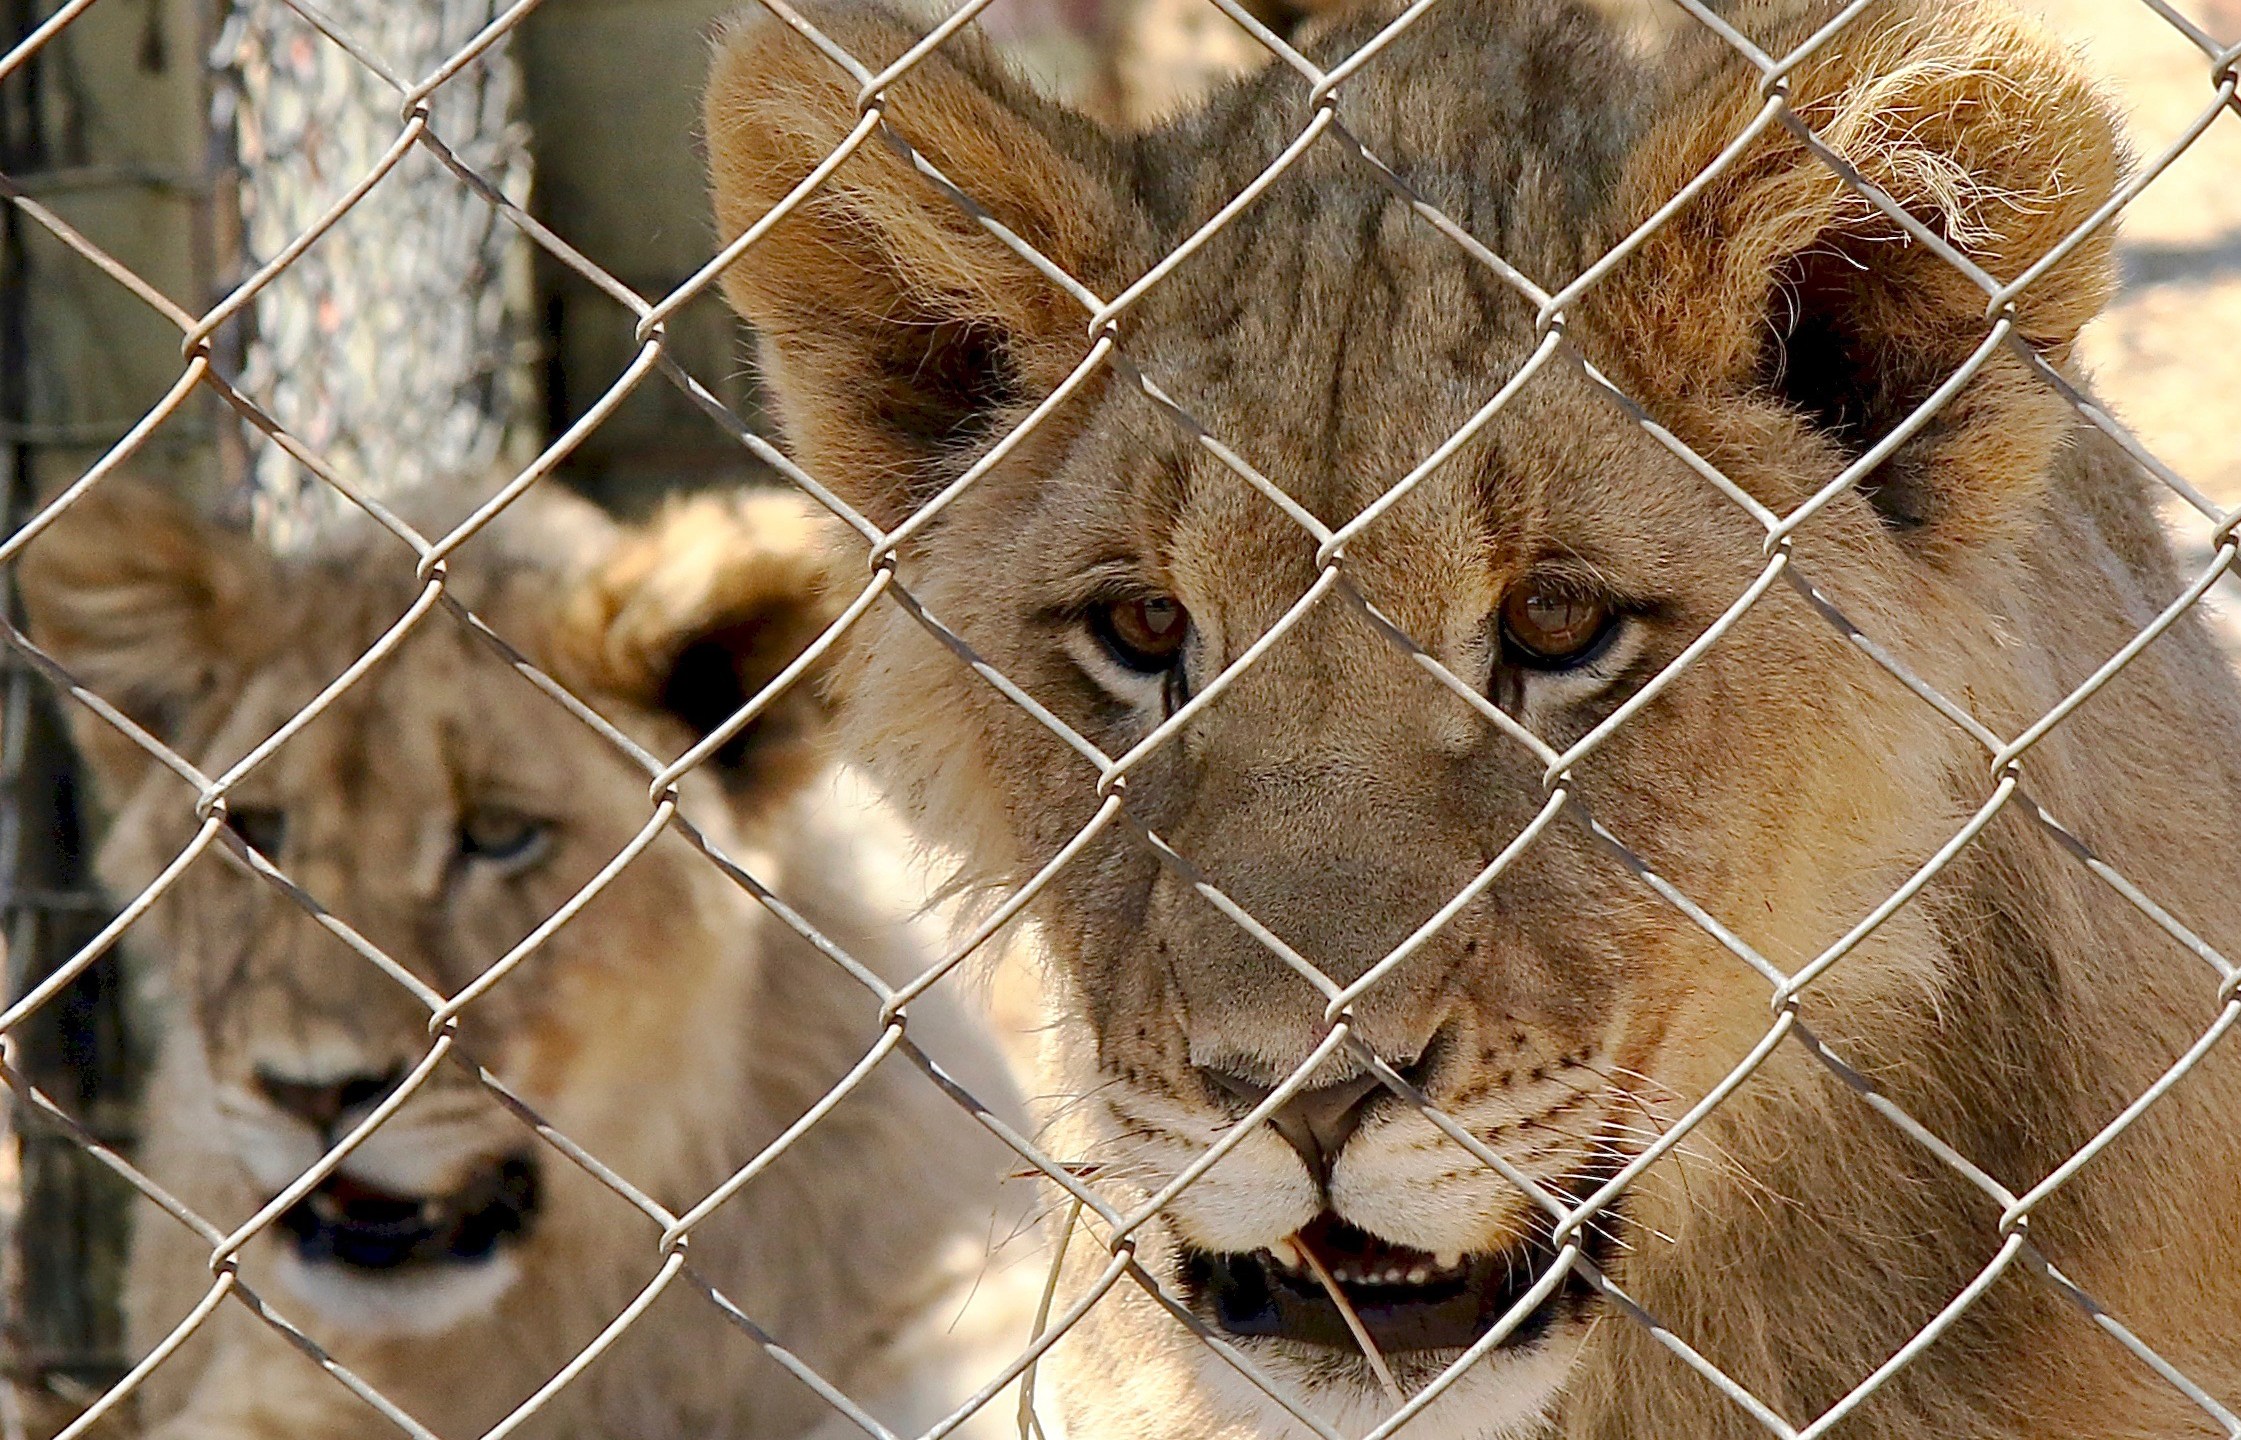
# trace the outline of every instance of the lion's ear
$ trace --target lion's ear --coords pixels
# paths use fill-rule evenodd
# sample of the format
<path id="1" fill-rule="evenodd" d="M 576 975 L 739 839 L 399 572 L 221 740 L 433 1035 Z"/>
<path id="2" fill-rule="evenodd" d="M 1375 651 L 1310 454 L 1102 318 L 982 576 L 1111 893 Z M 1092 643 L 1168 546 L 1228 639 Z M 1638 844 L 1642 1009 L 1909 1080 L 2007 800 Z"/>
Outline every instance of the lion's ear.
<path id="1" fill-rule="evenodd" d="M 1788 130 L 1777 124 L 1647 243 L 1616 287 L 1656 387 L 1705 399 L 1743 389 L 1777 397 L 1799 414 L 1847 461 L 1873 448 L 1963 366 L 1991 330 L 1986 292 L 1877 208 Z M 2067 53 L 2011 12 L 1972 0 L 1899 0 L 1871 9 L 1792 73 L 1791 106 L 1838 156 L 2001 285 L 2018 278 L 2085 224 L 2119 184 L 2125 161 L 2114 115 Z M 2065 403 L 2003 348 L 1943 410 L 1860 486 L 1888 526 L 1936 544 L 1967 543 L 2008 532 L 2039 496 L 2047 470 L 2073 419 Z M 1685 82 L 1694 93 L 1640 147 L 1628 184 L 1636 217 L 1649 215 L 1709 165 L 1762 108 L 1756 73 L 1728 58 Z M 2019 334 L 2058 363 L 2113 289 L 2112 238 L 2104 226 L 2031 283 L 2014 301 Z M 1774 55 L 1803 40 L 1828 6 L 1760 37 Z M 1771 3 L 1737 7 L 1736 22 L 1749 32 L 1753 13 L 1797 7 Z M 1707 34 L 1688 43 L 1724 46 Z"/>
<path id="2" fill-rule="evenodd" d="M 799 459 L 875 522 L 890 527 L 933 493 L 997 430 L 1003 412 L 1051 391 L 1088 349 L 1085 310 L 1053 282 L 983 229 L 877 133 L 723 275 L 724 294 L 757 331 L 764 374 Z M 1070 275 L 1092 286 L 1103 282 L 1120 209 L 1112 180 L 1099 177 L 1112 144 L 1083 119 L 1031 94 L 969 33 L 957 34 L 888 90 L 888 123 L 981 208 Z M 716 217 L 725 244 L 748 229 L 841 146 L 858 123 L 854 82 L 805 37 L 767 15 L 735 19 L 722 34 L 703 107 Z M 918 36 L 876 10 L 816 14 L 826 33 L 867 65 L 886 65 Z"/>
<path id="3" fill-rule="evenodd" d="M 792 663 L 840 611 L 826 583 L 828 523 L 794 496 L 764 492 L 730 497 L 702 496 L 670 504 L 642 529 L 627 534 L 575 590 L 559 628 L 563 678 L 675 717 L 698 739 L 714 733 Z M 716 750 L 706 764 L 735 798 L 764 800 L 808 778 L 820 763 L 828 717 L 811 675 L 804 675 L 766 705 L 746 728 Z"/>
<path id="4" fill-rule="evenodd" d="M 270 560 L 251 537 L 209 525 L 176 498 L 144 482 L 118 476 L 81 497 L 25 548 L 17 571 L 30 637 L 78 680 L 163 742 L 176 745 L 203 704 L 250 672 L 269 644 L 271 606 L 277 604 Z M 73 736 L 109 802 L 121 802 L 153 763 L 144 749 L 80 704 L 64 701 Z"/>

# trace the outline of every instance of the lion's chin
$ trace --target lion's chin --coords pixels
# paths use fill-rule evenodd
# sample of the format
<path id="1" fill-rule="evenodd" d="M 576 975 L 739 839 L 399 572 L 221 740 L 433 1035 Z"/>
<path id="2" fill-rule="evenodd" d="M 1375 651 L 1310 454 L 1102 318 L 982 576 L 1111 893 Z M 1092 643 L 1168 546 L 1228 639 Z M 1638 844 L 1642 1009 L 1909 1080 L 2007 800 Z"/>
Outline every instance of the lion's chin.
<path id="1" fill-rule="evenodd" d="M 1588 1327 L 1583 1317 L 1565 1316 L 1548 1325 L 1533 1342 L 1499 1347 L 1467 1368 L 1410 1418 L 1400 1433 L 1408 1440 L 1547 1440 L 1562 1390 L 1582 1351 Z M 1390 1421 L 1398 1406 L 1360 1354 L 1273 1338 L 1238 1337 L 1229 1340 L 1291 1407 L 1342 1435 L 1369 1435 Z M 1210 1422 L 1197 1429 L 1138 1433 L 1200 1433 L 1232 1440 L 1307 1440 L 1310 1433 L 1255 1385 L 1201 1345 L 1194 1365 Z M 1434 1352 L 1411 1352 L 1387 1357 L 1401 1390 L 1412 1403 L 1459 1358 Z"/>
<path id="2" fill-rule="evenodd" d="M 498 1253 L 477 1262 L 404 1272 L 370 1274 L 325 1262 L 308 1262 L 292 1251 L 282 1255 L 277 1270 L 281 1285 L 312 1314 L 337 1329 L 372 1338 L 434 1335 L 487 1316 L 520 1278 L 519 1263 L 511 1253 Z"/>
<path id="3" fill-rule="evenodd" d="M 513 1250 L 537 1218 L 540 1196 L 535 1158 L 517 1155 L 488 1162 L 444 1194 L 416 1195 L 388 1191 L 338 1172 L 280 1217 L 282 1283 L 305 1305 L 335 1325 L 367 1335 L 423 1335 L 436 1333 L 488 1312 L 515 1283 L 520 1272 Z"/>

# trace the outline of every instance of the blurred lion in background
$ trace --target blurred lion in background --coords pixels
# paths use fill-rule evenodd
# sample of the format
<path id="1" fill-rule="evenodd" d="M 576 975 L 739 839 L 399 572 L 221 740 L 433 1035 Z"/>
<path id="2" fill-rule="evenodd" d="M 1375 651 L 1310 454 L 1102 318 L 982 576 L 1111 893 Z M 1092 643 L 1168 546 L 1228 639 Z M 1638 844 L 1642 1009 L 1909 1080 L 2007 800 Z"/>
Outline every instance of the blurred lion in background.
<path id="1" fill-rule="evenodd" d="M 435 614 L 227 796 L 228 843 L 196 859 L 126 939 L 169 1017 L 148 1091 L 141 1165 L 221 1230 L 243 1223 L 363 1120 L 429 1051 L 428 1008 L 233 853 L 251 846 L 323 907 L 440 994 L 455 995 L 555 913 L 627 845 L 651 813 L 645 776 L 447 614 Z M 697 1291 L 704 1282 L 887 1425 L 923 1430 L 1024 1349 L 1037 1266 L 989 1254 L 1013 1223 L 998 1189 L 1008 1158 L 979 1125 L 898 1054 L 689 1235 L 689 1270 L 520 1433 L 563 1440 L 761 1440 L 862 1432 L 771 1360 Z M 680 1215 L 754 1158 L 861 1060 L 878 1033 L 876 998 L 670 829 L 463 1015 L 459 1046 L 539 1116 L 659 1204 Z M 439 1435 L 483 1434 L 570 1362 L 656 1275 L 658 1226 L 534 1133 L 462 1065 L 441 1062 L 404 1105 L 244 1250 L 242 1278 L 346 1367 Z M 144 485 L 116 479 L 83 498 L 25 552 L 21 578 L 33 637 L 81 681 L 212 775 L 283 725 L 403 614 L 419 590 L 403 549 L 282 561 Z M 532 496 L 453 561 L 451 593 L 638 744 L 666 760 L 714 730 L 799 653 L 836 612 L 820 586 L 818 529 L 792 499 L 756 496 L 683 502 L 640 531 L 621 531 L 580 503 Z M 805 679 L 680 782 L 680 813 L 826 936 L 892 983 L 930 964 L 900 835 L 824 750 L 827 712 Z M 141 1390 L 141 1422 L 163 1440 L 392 1436 L 395 1427 L 239 1305 L 228 1303 Z M 152 882 L 195 833 L 191 788 L 81 706 L 70 717 L 111 821 L 98 870 L 120 900 Z M 210 1286 L 208 1245 L 148 1205 L 138 1210 L 127 1301 L 135 1356 L 158 1343 Z M 912 1004 L 910 1034 L 1002 1115 L 1018 1105 L 981 1022 L 937 990 Z M 1010 1406 L 996 1401 L 962 1433 L 1005 1434 Z"/>

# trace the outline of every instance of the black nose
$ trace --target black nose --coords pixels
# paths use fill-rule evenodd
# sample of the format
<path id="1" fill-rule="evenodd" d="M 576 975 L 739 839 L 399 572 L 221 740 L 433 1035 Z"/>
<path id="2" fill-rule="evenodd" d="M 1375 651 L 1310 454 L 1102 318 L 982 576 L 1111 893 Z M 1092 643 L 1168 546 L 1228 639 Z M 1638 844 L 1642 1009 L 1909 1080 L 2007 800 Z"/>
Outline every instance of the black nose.
<path id="1" fill-rule="evenodd" d="M 1268 1122 L 1299 1155 L 1319 1187 L 1326 1186 L 1340 1151 L 1363 1122 L 1370 1102 L 1383 1087 L 1374 1075 L 1364 1075 L 1348 1081 L 1297 1092 L 1268 1118 Z M 1202 1068 L 1201 1073 L 1212 1086 L 1252 1106 L 1264 1101 L 1273 1089 L 1218 1069 Z"/>
<path id="2" fill-rule="evenodd" d="M 307 1081 L 286 1076 L 260 1065 L 253 1073 L 257 1087 L 277 1108 L 303 1121 L 323 1135 L 331 1131 L 346 1114 L 377 1103 L 391 1092 L 402 1077 L 402 1069 L 392 1069 L 380 1075 L 366 1074 L 351 1075 L 332 1080 Z"/>

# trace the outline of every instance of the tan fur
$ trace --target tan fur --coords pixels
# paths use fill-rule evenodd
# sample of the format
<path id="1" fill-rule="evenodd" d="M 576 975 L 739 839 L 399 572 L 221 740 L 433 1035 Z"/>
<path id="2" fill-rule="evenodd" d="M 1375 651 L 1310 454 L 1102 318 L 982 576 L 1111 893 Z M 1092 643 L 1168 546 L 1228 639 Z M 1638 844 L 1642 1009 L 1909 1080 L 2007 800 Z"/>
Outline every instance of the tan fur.
<path id="1" fill-rule="evenodd" d="M 520 1434 L 550 1437 L 787 1437 L 861 1432 L 773 1363 L 697 1292 L 696 1273 L 874 1414 L 904 1428 L 930 1425 L 1021 1348 L 1037 1270 L 1016 1246 L 983 1275 L 1002 1221 L 1004 1152 L 898 1056 L 690 1237 L 691 1271 Z M 817 1101 L 875 1039 L 877 1001 L 673 834 L 663 836 L 514 974 L 468 1008 L 460 1044 L 551 1124 L 675 1214 L 696 1203 Z M 649 816 L 646 779 L 441 611 L 231 794 L 233 806 L 283 808 L 288 830 L 274 859 L 317 901 L 445 994 L 466 984 L 593 876 Z M 83 500 L 28 551 L 22 578 L 34 636 L 86 682 L 214 774 L 285 720 L 402 613 L 412 597 L 409 556 L 395 547 L 282 566 L 244 539 L 211 531 L 148 487 L 114 480 Z M 426 1011 L 225 852 L 200 858 L 129 938 L 170 1017 L 148 1095 L 144 1168 L 221 1228 L 237 1225 L 325 1148 L 312 1127 L 271 1105 L 255 1075 L 380 1075 L 417 1061 L 428 1045 Z M 367 1183 L 438 1193 L 492 1155 L 536 1154 L 543 1202 L 525 1236 L 499 1252 L 513 1283 L 483 1300 L 374 1302 L 291 1259 L 288 1238 L 268 1231 L 244 1252 L 242 1277 L 344 1364 L 440 1435 L 481 1434 L 584 1348 L 658 1271 L 658 1226 L 529 1133 L 461 1066 L 446 1065 L 344 1165 Z M 666 759 L 711 721 L 680 690 L 692 652 L 752 692 L 836 613 L 817 586 L 819 538 L 802 505 L 764 496 L 680 504 L 640 532 L 599 534 L 586 568 L 560 564 L 554 524 L 472 542 L 452 566 L 453 594 L 637 741 Z M 900 834 L 822 754 L 822 711 L 806 684 L 682 784 L 682 814 L 837 943 L 893 981 L 915 974 L 931 956 L 904 915 L 914 895 Z M 142 1392 L 141 1421 L 163 1440 L 260 1440 L 394 1434 L 386 1421 L 231 1303 Z M 76 727 L 115 818 L 99 863 L 118 896 L 143 887 L 192 834 L 190 789 L 82 713 Z M 138 1210 L 128 1296 L 134 1346 L 154 1345 L 208 1286 L 207 1247 L 152 1206 Z M 935 994 L 913 1006 L 912 1034 L 1001 1112 L 1016 1103 L 980 1022 Z M 464 814 L 493 803 L 551 823 L 544 856 L 511 875 L 453 853 Z M 967 1429 L 1004 1433 L 1002 1401 Z"/>
<path id="2" fill-rule="evenodd" d="M 1722 614 L 1766 564 L 1759 529 L 1561 363 L 1346 550 L 1349 581 L 1433 656 L 1561 747 L 1585 733 Z M 1328 525 L 1348 520 L 1453 433 L 1531 353 L 1533 308 L 1415 216 L 1336 141 L 1319 146 L 1122 321 L 1125 350 L 1194 416 Z M 1777 513 L 1799 504 L 1909 414 L 1986 335 L 1985 299 L 1776 128 L 1567 317 L 1584 351 L 1659 420 Z M 1331 597 L 1127 781 L 1130 811 L 1332 978 L 1357 977 L 1462 889 L 1542 805 L 1541 768 Z M 1780 584 L 1718 645 L 1576 771 L 1575 794 L 1656 871 L 1780 967 L 1803 966 L 1901 885 L 1992 792 L 1986 756 Z M 1896 1102 L 2018 1193 L 2084 1145 L 2214 1021 L 2216 978 L 2057 846 L 2018 802 L 1938 879 L 1805 994 L 1804 1019 Z M 1488 1144 L 1549 1183 L 1641 1151 L 1767 1033 L 1769 987 L 1567 820 L 1354 1007 L 1356 1030 Z M 1937 1316 L 1999 1248 L 1998 1208 L 1791 1045 L 1625 1198 L 1608 1268 L 1672 1332 L 1803 1427 Z M 2147 624 L 2181 587 L 2140 473 L 2004 352 L 1941 415 L 1795 537 L 1796 567 L 1882 645 L 2000 734 L 2017 734 Z M 900 579 L 979 654 L 1112 756 L 1159 722 L 1160 684 L 1122 681 L 1084 622 L 1103 599 L 1163 594 L 1193 617 L 1187 681 L 1202 689 L 1314 581 L 1313 542 L 1119 378 L 1100 379 L 900 550 Z M 724 278 L 751 322 L 796 456 L 883 523 L 940 490 L 1086 353 L 1084 316 L 875 140 Z M 1340 90 L 1347 127 L 1476 238 L 1553 289 L 1615 244 L 1718 155 L 1761 105 L 1757 74 L 1693 26 L 1651 65 L 1591 10 L 1551 0 L 1454 0 L 1430 11 Z M 1206 1070 L 1272 1085 L 1324 1034 L 1323 999 L 1116 824 L 1055 878 L 1037 909 L 1070 1022 L 1060 1037 L 1061 1146 L 1126 1208 L 1199 1154 L 1242 1113 Z M 1847 161 L 2003 282 L 2091 217 L 2123 169 L 2110 112 L 2065 53 L 1990 1 L 1888 0 L 1790 75 L 1792 101 Z M 1115 296 L 1243 188 L 1311 118 L 1298 78 L 1271 71 L 1142 139 L 1109 138 L 1029 95 L 962 35 L 888 92 L 893 127 L 990 213 L 1102 296 Z M 2241 1401 L 2241 1071 L 2228 1044 L 2032 1217 L 2034 1241 L 2116 1317 L 2229 1404 Z M 2023 761 L 2027 795 L 2230 956 L 2233 847 L 2241 837 L 2241 694 L 2190 616 Z M 845 735 L 979 881 L 1016 884 L 1095 813 L 1094 769 L 896 613 L 875 612 L 839 663 Z M 2020 1267 L 1836 1431 L 1863 1440 L 2210 1435 L 2203 1415 Z M 1322 1192 L 1275 1132 L 1254 1133 L 1132 1238 L 1151 1273 L 1181 1288 L 1185 1252 L 1266 1248 L 1327 1207 L 1388 1240 L 1427 1250 L 1500 1251 L 1526 1222 L 1526 1201 L 1394 1097 L 1377 1099 Z M 1406 1433 L 1431 1437 L 1743 1437 L 1764 1432 L 1629 1320 L 1581 1295 L 1531 1344 L 1496 1353 Z M 1123 1284 L 1053 1356 L 1077 1437 L 1303 1434 L 1154 1304 Z M 854 125 L 854 84 L 783 26 L 743 20 L 724 38 L 705 104 L 717 216 L 727 238 L 759 218 Z M 1505 591 L 1555 576 L 1628 614 L 1609 655 L 1573 676 L 1527 674 L 1492 638 Z M 1388 1409 L 1358 1360 L 1286 1341 L 1236 1342 L 1341 1433 L 1362 1434 Z M 2016 327 L 2058 365 L 2111 284 L 2103 233 L 2018 299 Z M 1836 11 L 1830 3 L 1726 6 L 1770 54 L 1786 54 Z M 817 18 L 874 67 L 908 46 L 904 28 L 861 8 Z M 1420 1386 L 1448 1356 L 1401 1356 L 1402 1383 Z"/>

